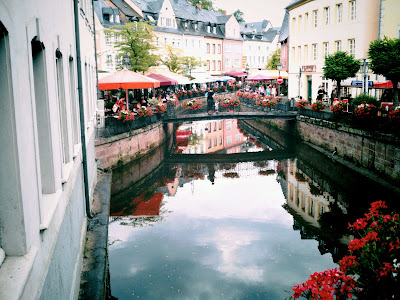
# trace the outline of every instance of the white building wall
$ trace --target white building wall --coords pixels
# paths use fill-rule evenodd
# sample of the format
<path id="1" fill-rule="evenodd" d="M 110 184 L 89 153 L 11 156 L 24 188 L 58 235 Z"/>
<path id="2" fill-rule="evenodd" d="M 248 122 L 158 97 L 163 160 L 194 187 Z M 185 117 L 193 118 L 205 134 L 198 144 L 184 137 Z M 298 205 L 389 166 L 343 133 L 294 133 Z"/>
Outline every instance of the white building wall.
<path id="1" fill-rule="evenodd" d="M 368 1 L 356 0 L 356 14 L 354 19 L 351 19 L 350 1 L 322 0 L 307 1 L 294 8 L 289 9 L 290 18 L 289 27 L 289 86 L 288 97 L 297 97 L 299 92 L 299 68 L 303 66 L 315 66 L 314 71 L 306 72 L 303 71 L 300 83 L 300 96 L 307 100 L 309 94 L 309 90 L 307 81 L 311 79 L 311 97 L 313 101 L 316 99 L 318 87 L 323 84 L 323 70 L 325 53 L 324 48 L 324 43 L 327 43 L 328 54 L 333 54 L 336 50 L 336 42 L 341 42 L 341 50 L 350 52 L 350 40 L 355 40 L 355 50 L 354 54 L 356 59 L 367 58 L 367 53 L 370 42 L 376 39 L 378 34 L 378 22 L 379 0 L 370 0 Z M 329 96 L 332 90 L 333 82 L 327 79 L 328 90 Z M 338 5 L 341 5 L 342 15 L 340 23 L 338 19 Z M 326 12 L 325 8 L 329 8 L 329 21 L 327 22 Z M 316 27 L 314 24 L 314 12 L 317 11 Z M 313 45 L 316 45 L 316 56 L 313 55 Z M 357 77 L 361 78 L 360 73 Z"/>
<path id="2" fill-rule="evenodd" d="M 269 42 L 265 41 L 253 40 L 247 40 L 243 42 L 243 50 L 244 54 L 243 54 L 246 58 L 246 63 L 250 69 L 265 69 L 269 56 L 276 50 L 278 46 L 276 42 L 274 43 Z"/>
<path id="3" fill-rule="evenodd" d="M 4 38 L 0 33 L 0 63 L 3 71 L 0 77 L 2 111 L 1 116 L 5 123 L 0 132 L 1 144 L 0 187 L 2 194 L 0 201 L 0 248 L 5 249 L 6 259 L 0 266 L 0 299 L 36 299 L 41 297 L 49 299 L 72 299 L 77 297 L 86 225 L 83 185 L 82 155 L 80 143 L 80 136 L 76 61 L 73 1 L 58 1 L 44 0 L 39 3 L 23 0 L 10 1 L 0 0 L 0 20 L 7 33 Z M 94 138 L 93 121 L 96 97 L 92 18 L 90 0 L 81 1 L 80 25 L 82 60 L 82 71 L 88 65 L 87 81 L 83 83 L 86 122 L 85 124 L 91 187 L 96 180 L 94 153 Z M 33 60 L 31 40 L 36 37 L 45 47 L 41 52 L 46 63 L 38 63 L 37 55 Z M 46 105 L 36 106 L 42 98 L 47 99 Z M 45 80 L 33 66 L 40 66 L 41 74 L 46 74 Z M 41 173 L 45 168 L 48 174 Z M 43 155 L 43 149 L 49 150 Z"/>

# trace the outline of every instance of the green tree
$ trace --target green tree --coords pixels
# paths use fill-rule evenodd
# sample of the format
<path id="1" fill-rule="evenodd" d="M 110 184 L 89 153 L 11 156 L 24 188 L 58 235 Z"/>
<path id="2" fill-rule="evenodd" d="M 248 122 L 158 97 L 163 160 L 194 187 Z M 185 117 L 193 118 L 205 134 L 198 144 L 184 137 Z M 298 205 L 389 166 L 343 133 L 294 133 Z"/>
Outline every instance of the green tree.
<path id="1" fill-rule="evenodd" d="M 209 10 L 213 10 L 213 4 L 211 0 L 190 0 L 188 1 L 194 5 L 200 4 L 202 8 L 202 9 Z"/>
<path id="2" fill-rule="evenodd" d="M 158 65 L 159 60 L 157 55 L 153 53 L 156 49 L 152 42 L 154 35 L 152 26 L 145 22 L 137 22 L 133 23 L 128 23 L 124 25 L 113 27 L 105 31 L 106 35 L 108 33 L 114 34 L 116 38 L 116 42 L 113 42 L 118 53 L 118 58 L 122 58 L 126 53 L 129 57 L 130 69 L 133 71 L 145 72 L 152 66 Z"/>
<path id="3" fill-rule="evenodd" d="M 331 55 L 327 55 L 325 58 L 325 64 L 323 68 L 324 77 L 336 81 L 337 87 L 337 98 L 339 98 L 340 92 L 340 86 L 341 80 L 344 80 L 350 77 L 354 77 L 360 68 L 360 62 L 350 55 L 343 51 L 339 51 Z"/>
<path id="4" fill-rule="evenodd" d="M 244 17 L 243 19 L 244 13 L 239 9 L 237 9 L 233 14 L 236 19 L 238 22 L 239 23 L 243 23 L 245 22 Z"/>
<path id="5" fill-rule="evenodd" d="M 165 48 L 165 53 L 163 58 L 161 58 L 162 63 L 172 72 L 177 73 L 181 72 L 183 70 L 182 63 L 182 59 L 181 55 L 182 51 L 181 49 L 175 48 L 168 44 Z"/>
<path id="6" fill-rule="evenodd" d="M 183 69 L 191 75 L 192 70 L 203 65 L 201 61 L 197 60 L 195 57 L 189 56 L 183 56 L 181 60 L 183 68 Z"/>
<path id="7" fill-rule="evenodd" d="M 266 69 L 272 70 L 276 70 L 277 68 L 277 66 L 280 61 L 281 52 L 280 48 L 279 48 L 272 52 L 268 58 L 266 66 Z"/>
<path id="8" fill-rule="evenodd" d="M 399 105 L 399 95 L 398 84 L 400 80 L 400 39 L 390 39 L 385 36 L 383 40 L 379 40 L 372 41 L 369 47 L 368 54 L 370 61 L 370 67 L 372 71 L 376 74 L 380 74 L 384 76 L 388 79 L 392 81 L 393 85 L 393 100 L 395 108 Z"/>

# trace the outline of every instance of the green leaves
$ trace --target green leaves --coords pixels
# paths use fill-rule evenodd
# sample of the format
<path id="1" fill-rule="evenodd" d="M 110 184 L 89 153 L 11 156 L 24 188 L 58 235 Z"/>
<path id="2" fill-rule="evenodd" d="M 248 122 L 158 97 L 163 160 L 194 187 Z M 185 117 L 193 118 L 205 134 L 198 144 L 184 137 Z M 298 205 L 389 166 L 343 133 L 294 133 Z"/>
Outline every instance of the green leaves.
<path id="1" fill-rule="evenodd" d="M 323 68 L 324 73 L 324 77 L 334 80 L 339 81 L 346 79 L 350 77 L 354 77 L 360 68 L 359 61 L 352 56 L 348 55 L 347 52 L 339 51 L 331 55 L 327 55 L 325 58 L 325 65 Z"/>
<path id="2" fill-rule="evenodd" d="M 280 48 L 278 48 L 270 55 L 267 62 L 266 69 L 272 70 L 276 70 L 277 68 L 277 66 L 280 61 Z"/>
<path id="3" fill-rule="evenodd" d="M 386 37 L 382 40 L 376 40 L 372 42 L 369 47 L 368 54 L 370 61 L 370 67 L 373 72 L 377 74 L 380 74 L 393 81 L 400 81 L 400 39 L 389 39 Z"/>

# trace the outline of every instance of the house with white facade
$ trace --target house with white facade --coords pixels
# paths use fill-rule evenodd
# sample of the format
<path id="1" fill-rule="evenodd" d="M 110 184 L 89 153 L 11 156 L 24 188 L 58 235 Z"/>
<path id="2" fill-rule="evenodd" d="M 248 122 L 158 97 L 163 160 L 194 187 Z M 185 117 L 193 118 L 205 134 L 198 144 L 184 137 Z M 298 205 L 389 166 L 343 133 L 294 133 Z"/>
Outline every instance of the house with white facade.
<path id="1" fill-rule="evenodd" d="M 271 22 L 267 20 L 260 21 L 262 22 L 257 22 L 245 23 L 241 24 L 241 34 L 243 38 L 243 55 L 245 59 L 247 67 L 252 71 L 261 70 L 265 69 L 267 62 L 268 58 L 278 47 L 278 42 L 280 27 L 273 28 Z"/>
<path id="2" fill-rule="evenodd" d="M 315 100 L 319 86 L 323 85 L 330 96 L 334 83 L 323 77 L 323 68 L 326 55 L 339 51 L 346 51 L 357 59 L 366 59 L 370 42 L 378 38 L 379 10 L 379 0 L 371 0 L 367 1 L 355 0 L 346 1 L 340 0 L 293 0 L 286 8 L 289 14 L 289 87 L 288 94 L 289 98 L 301 96 L 305 99 Z M 351 93 L 353 98 L 357 93 L 361 93 L 361 89 L 354 88 L 345 92 L 345 94 Z M 353 81 L 362 81 L 362 74 L 358 73 L 356 78 L 348 80 Z M 299 70 L 302 70 L 299 78 Z"/>
<path id="3" fill-rule="evenodd" d="M 80 274 L 86 231 L 86 213 L 90 212 L 90 204 L 97 176 L 94 150 L 96 95 L 96 67 L 94 43 L 94 30 L 92 4 L 90 0 L 78 1 L 30 1 L 24 0 L 16 1 L 0 0 L 0 78 L 1 104 L 0 117 L 3 123 L 0 133 L 1 142 L 0 189 L 0 299 L 76 299 L 79 291 Z"/>

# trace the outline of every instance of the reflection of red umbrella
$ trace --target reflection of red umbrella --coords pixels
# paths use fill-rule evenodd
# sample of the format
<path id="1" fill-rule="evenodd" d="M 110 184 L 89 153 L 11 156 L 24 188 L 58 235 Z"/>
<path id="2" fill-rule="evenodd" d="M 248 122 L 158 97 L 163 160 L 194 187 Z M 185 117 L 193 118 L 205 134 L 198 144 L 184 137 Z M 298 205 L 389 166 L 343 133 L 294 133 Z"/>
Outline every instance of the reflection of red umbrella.
<path id="1" fill-rule="evenodd" d="M 159 81 L 131 71 L 127 70 L 122 70 L 120 71 L 105 77 L 99 80 L 99 89 L 103 90 L 124 89 L 144 89 L 154 87 L 159 87 L 160 83 Z"/>
<path id="2" fill-rule="evenodd" d="M 178 81 L 165 76 L 158 74 L 152 73 L 146 76 L 156 80 L 160 81 L 160 86 L 166 86 L 177 85 L 178 83 Z"/>
<path id="3" fill-rule="evenodd" d="M 246 81 L 261 81 L 268 80 L 272 80 L 275 78 L 272 78 L 272 77 L 260 74 L 253 76 L 246 79 Z"/>

